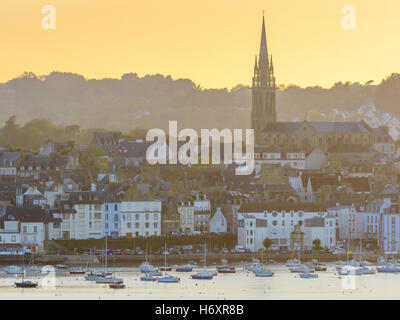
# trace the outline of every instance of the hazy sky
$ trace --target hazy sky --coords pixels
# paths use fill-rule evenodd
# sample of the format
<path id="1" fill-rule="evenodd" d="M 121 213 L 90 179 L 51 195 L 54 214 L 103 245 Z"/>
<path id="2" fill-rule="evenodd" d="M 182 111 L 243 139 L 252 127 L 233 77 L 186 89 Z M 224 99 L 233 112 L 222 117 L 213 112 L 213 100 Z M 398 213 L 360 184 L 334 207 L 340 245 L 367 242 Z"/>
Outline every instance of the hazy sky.
<path id="1" fill-rule="evenodd" d="M 135 72 L 141 75 L 159 73 L 177 78 L 189 78 L 204 87 L 232 87 L 239 83 L 248 85 L 251 81 L 255 53 L 259 51 L 262 11 L 265 10 L 269 51 L 273 54 L 276 74 L 278 84 L 319 85 L 327 87 L 338 81 L 365 82 L 372 79 L 378 82 L 392 72 L 400 72 L 400 1 L 392 0 L 200 0 L 0 0 L 0 27 L 1 39 L 0 62 L 0 81 L 6 81 L 26 71 L 31 71 L 40 75 L 55 71 L 65 71 L 79 73 L 89 78 L 120 77 L 124 73 Z M 56 30 L 46 30 L 42 29 L 42 6 L 52 4 L 56 10 Z M 353 5 L 356 9 L 356 30 L 346 30 L 342 28 L 343 5 Z"/>

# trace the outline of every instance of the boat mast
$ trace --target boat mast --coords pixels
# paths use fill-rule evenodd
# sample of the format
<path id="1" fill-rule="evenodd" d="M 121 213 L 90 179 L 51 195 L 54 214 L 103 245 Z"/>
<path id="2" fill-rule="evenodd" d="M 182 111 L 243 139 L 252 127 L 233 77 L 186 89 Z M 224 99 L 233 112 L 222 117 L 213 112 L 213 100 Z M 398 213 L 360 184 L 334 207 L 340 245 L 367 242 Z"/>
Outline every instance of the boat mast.
<path id="1" fill-rule="evenodd" d="M 107 263 L 108 253 L 107 250 L 108 252 L 107 241 L 108 238 L 106 234 L 105 252 L 105 267 L 107 270 Z"/>

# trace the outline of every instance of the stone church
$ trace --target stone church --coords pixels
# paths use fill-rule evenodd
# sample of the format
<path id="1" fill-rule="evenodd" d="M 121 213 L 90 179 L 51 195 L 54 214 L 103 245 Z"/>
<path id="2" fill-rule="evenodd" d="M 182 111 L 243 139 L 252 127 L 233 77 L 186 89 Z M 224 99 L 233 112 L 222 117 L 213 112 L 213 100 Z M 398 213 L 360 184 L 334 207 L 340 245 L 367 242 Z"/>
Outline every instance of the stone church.
<path id="1" fill-rule="evenodd" d="M 302 122 L 277 122 L 276 97 L 276 86 L 272 56 L 269 56 L 267 44 L 265 22 L 263 16 L 260 49 L 259 56 L 255 58 L 254 73 L 252 84 L 252 102 L 251 125 L 254 130 L 256 145 L 266 147 L 280 147 L 284 149 L 299 148 L 307 152 L 317 147 L 326 152 L 333 146 L 342 146 L 358 145 L 373 146 L 374 142 L 374 130 L 363 121 L 357 122 L 310 122 L 306 120 Z"/>

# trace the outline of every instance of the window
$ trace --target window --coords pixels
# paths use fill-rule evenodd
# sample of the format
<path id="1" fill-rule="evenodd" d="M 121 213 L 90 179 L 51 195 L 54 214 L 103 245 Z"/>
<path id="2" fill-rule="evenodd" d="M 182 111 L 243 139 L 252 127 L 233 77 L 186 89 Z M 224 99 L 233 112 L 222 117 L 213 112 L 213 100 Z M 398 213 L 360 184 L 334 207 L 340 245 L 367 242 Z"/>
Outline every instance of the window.
<path id="1" fill-rule="evenodd" d="M 154 222 L 154 228 L 158 228 L 158 223 L 156 222 Z"/>
<path id="2" fill-rule="evenodd" d="M 145 228 L 148 229 L 149 227 L 149 223 L 145 223 Z"/>
<path id="3" fill-rule="evenodd" d="M 131 227 L 131 223 L 129 221 L 127 224 L 127 228 L 130 229 Z"/>
<path id="4" fill-rule="evenodd" d="M 127 214 L 127 220 L 130 221 L 131 219 L 131 214 Z"/>
<path id="5" fill-rule="evenodd" d="M 118 227 L 118 223 L 114 223 L 114 229 L 117 229 Z"/>
<path id="6" fill-rule="evenodd" d="M 105 214 L 105 219 L 108 220 L 108 214 L 109 213 Z"/>
<path id="7" fill-rule="evenodd" d="M 114 211 L 118 211 L 118 205 L 116 203 L 114 206 Z"/>
<path id="8" fill-rule="evenodd" d="M 28 232 L 27 231 L 27 226 L 24 226 L 23 229 L 24 233 Z"/>
<path id="9" fill-rule="evenodd" d="M 139 227 L 139 223 L 137 222 L 135 224 L 137 230 Z"/>
<path id="10" fill-rule="evenodd" d="M 34 226 L 34 232 L 37 233 L 38 231 L 37 226 Z"/>
<path id="11" fill-rule="evenodd" d="M 272 223 L 273 226 L 277 226 L 277 221 L 275 219 Z"/>
<path id="12" fill-rule="evenodd" d="M 145 218 L 147 220 L 149 220 L 149 215 L 150 214 L 146 213 Z"/>
<path id="13" fill-rule="evenodd" d="M 109 226 L 108 227 L 108 223 L 107 224 L 106 222 L 105 227 L 107 230 Z"/>
<path id="14" fill-rule="evenodd" d="M 106 204 L 105 207 L 105 211 L 108 211 L 108 204 Z"/>
<path id="15" fill-rule="evenodd" d="M 12 235 L 11 242 L 16 242 L 16 235 Z"/>
<path id="16" fill-rule="evenodd" d="M 139 214 L 136 214 L 135 217 L 136 220 L 139 220 Z"/>
<path id="17" fill-rule="evenodd" d="M 158 220 L 158 214 L 153 214 L 153 220 Z"/>

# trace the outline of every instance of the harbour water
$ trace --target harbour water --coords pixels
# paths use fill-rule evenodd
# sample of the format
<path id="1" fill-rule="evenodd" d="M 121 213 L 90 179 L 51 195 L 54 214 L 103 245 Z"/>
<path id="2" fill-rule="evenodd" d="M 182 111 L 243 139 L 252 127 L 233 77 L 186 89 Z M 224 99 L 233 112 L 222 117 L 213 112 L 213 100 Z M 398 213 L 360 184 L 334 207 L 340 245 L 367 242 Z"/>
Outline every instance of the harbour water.
<path id="1" fill-rule="evenodd" d="M 181 278 L 180 283 L 163 283 L 140 281 L 141 274 L 138 267 L 115 267 L 115 276 L 124 279 L 125 289 L 111 289 L 106 285 L 84 280 L 84 275 L 70 275 L 67 270 L 57 271 L 55 275 L 51 273 L 46 275 L 39 273 L 28 273 L 28 279 L 40 282 L 38 288 L 26 289 L 15 288 L 14 282 L 19 276 L 6 274 L 3 270 L 0 275 L 0 299 L 142 299 L 191 299 L 195 300 L 204 299 L 230 300 L 257 299 L 400 299 L 400 274 L 394 274 L 378 273 L 373 275 L 351 276 L 339 276 L 333 264 L 328 264 L 328 271 L 318 272 L 319 277 L 315 279 L 301 279 L 298 274 L 290 273 L 284 265 L 268 265 L 267 268 L 274 272 L 274 276 L 265 278 L 256 277 L 252 272 L 247 271 L 240 267 L 236 268 L 237 272 L 233 274 L 219 274 L 211 280 L 194 280 L 189 277 L 195 270 L 191 273 L 167 272 Z"/>

